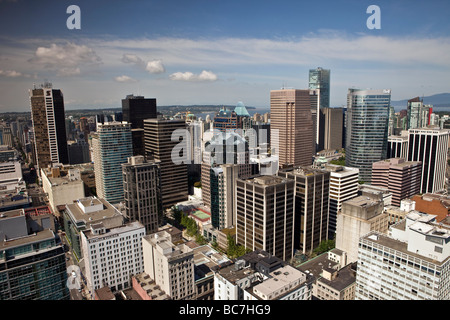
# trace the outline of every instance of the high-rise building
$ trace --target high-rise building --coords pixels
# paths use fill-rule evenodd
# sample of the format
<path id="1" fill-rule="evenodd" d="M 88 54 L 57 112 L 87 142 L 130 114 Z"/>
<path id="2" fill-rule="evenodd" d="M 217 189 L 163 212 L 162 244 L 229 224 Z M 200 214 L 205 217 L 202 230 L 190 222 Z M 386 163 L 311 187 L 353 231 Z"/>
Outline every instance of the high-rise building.
<path id="1" fill-rule="evenodd" d="M 220 132 L 215 134 L 214 134 L 210 141 L 205 143 L 205 149 L 203 153 L 203 158 L 201 166 L 202 196 L 205 206 L 211 208 L 211 186 L 210 188 L 212 174 L 211 169 L 224 164 L 236 164 L 238 167 L 238 176 L 244 179 L 252 174 L 250 160 L 248 141 L 236 132 L 228 132 L 224 133 Z"/>
<path id="2" fill-rule="evenodd" d="M 323 169 L 330 172 L 330 192 L 329 196 L 330 200 L 329 211 L 329 239 L 335 239 L 335 235 L 337 226 L 337 214 L 342 208 L 342 203 L 357 196 L 358 194 L 358 183 L 359 169 L 336 165 L 331 164 L 327 164 Z"/>
<path id="3" fill-rule="evenodd" d="M 212 226 L 220 230 L 231 227 L 235 225 L 235 203 L 236 203 L 234 191 L 235 187 L 234 187 L 236 179 L 239 178 L 239 165 L 233 164 L 224 164 L 210 169 L 210 200 L 211 204 L 210 208 L 211 214 L 211 222 Z"/>
<path id="4" fill-rule="evenodd" d="M 295 213 L 294 236 L 294 248 L 299 250 L 302 254 L 310 254 L 323 240 L 328 240 L 329 228 L 329 205 L 330 183 L 330 172 L 306 167 L 291 167 L 289 168 L 281 168 L 278 172 L 279 177 L 291 179 L 295 181 Z"/>
<path id="5" fill-rule="evenodd" d="M 349 89 L 347 97 L 347 117 L 346 140 L 346 166 L 360 169 L 360 175 L 359 179 L 367 183 L 371 182 L 371 175 L 372 163 L 381 160 L 386 159 L 387 153 L 389 111 L 391 94 L 391 90 L 371 90 Z"/>
<path id="6" fill-rule="evenodd" d="M 432 215 L 412 211 L 402 220 L 390 228 L 389 235 L 376 232 L 370 232 L 359 239 L 358 268 L 356 279 L 356 285 L 355 300 L 448 300 L 450 296 L 450 291 L 448 287 L 450 280 L 450 233 L 449 226 L 437 223 Z"/>
<path id="7" fill-rule="evenodd" d="M 285 261 L 289 261 L 293 257 L 294 241 L 294 180 L 275 176 L 261 176 L 257 177 L 245 179 L 237 179 L 235 183 L 236 201 L 236 243 L 240 244 L 253 251 L 258 249 L 263 250 Z"/>
<path id="8" fill-rule="evenodd" d="M 407 101 L 407 129 L 416 129 L 425 127 L 430 124 L 430 120 L 432 111 L 432 106 L 423 104 L 423 99 L 416 97 Z"/>
<path id="9" fill-rule="evenodd" d="M 384 210 L 384 202 L 380 198 L 364 196 L 359 196 L 343 202 L 341 211 L 338 212 L 337 219 L 337 226 L 335 247 L 347 253 L 347 262 L 356 262 L 358 259 L 358 244 L 359 238 L 371 231 L 376 231 L 387 234 L 388 230 L 389 216 Z"/>
<path id="10" fill-rule="evenodd" d="M 422 165 L 421 162 L 406 161 L 402 158 L 393 158 L 384 160 L 373 163 L 372 172 L 372 185 L 388 188 L 392 195 L 392 199 L 391 204 L 399 208 L 401 200 L 411 197 L 419 193 L 421 178 L 421 169 Z"/>
<path id="11" fill-rule="evenodd" d="M 99 198 L 102 198 L 113 204 L 119 203 L 124 200 L 122 169 L 120 164 L 127 163 L 127 159 L 133 155 L 132 147 L 131 128 L 130 124 L 126 122 L 106 122 L 103 124 L 97 123 L 97 131 L 92 137 L 93 152 L 97 194 Z"/>
<path id="12" fill-rule="evenodd" d="M 92 292 L 103 287 L 108 287 L 114 292 L 127 289 L 132 286 L 131 276 L 144 272 L 144 265 L 142 239 L 145 235 L 145 228 L 140 222 L 136 221 L 109 228 L 105 226 L 102 222 L 95 224 L 91 224 L 89 228 L 81 232 L 81 242 L 83 258 L 85 263 L 85 276 L 89 290 Z"/>
<path id="13" fill-rule="evenodd" d="M 408 135 L 405 135 L 397 136 L 392 135 L 388 137 L 388 146 L 387 157 L 388 159 L 393 158 L 400 158 L 407 159 L 408 151 Z M 403 131 L 406 132 L 408 131 Z"/>
<path id="14" fill-rule="evenodd" d="M 302 165 L 307 166 L 312 164 L 313 156 L 315 152 L 314 144 L 315 134 L 313 130 L 313 122 L 311 108 L 318 106 L 318 91 L 314 90 L 280 89 L 282 90 L 272 90 L 270 93 L 271 122 L 270 123 L 271 144 L 272 154 L 279 155 L 279 165 L 290 164 L 295 166 Z"/>
<path id="15" fill-rule="evenodd" d="M 147 235 L 158 231 L 159 220 L 159 216 L 162 210 L 160 195 L 160 170 L 158 161 L 146 161 L 144 156 L 134 156 L 127 159 L 128 163 L 122 165 L 123 178 L 125 217 L 130 221 L 139 221 L 145 226 Z"/>
<path id="16" fill-rule="evenodd" d="M 142 96 L 127 95 L 125 99 L 122 99 L 122 108 L 123 120 L 131 124 L 131 129 L 135 129 L 139 128 L 143 130 L 144 126 L 143 120 L 151 118 L 157 118 L 157 113 L 156 98 L 145 98 Z"/>
<path id="17" fill-rule="evenodd" d="M 29 89 L 31 110 L 31 116 L 33 125 L 37 164 L 38 168 L 44 168 L 53 163 L 58 163 L 69 164 L 67 144 L 65 121 L 64 98 L 61 90 L 52 88 L 52 84 L 48 83 L 44 83 L 40 88 Z"/>
<path id="18" fill-rule="evenodd" d="M 447 153 L 450 135 L 448 130 L 422 128 L 422 129 L 409 129 L 408 153 L 407 160 L 410 161 L 418 161 L 422 162 L 422 165 L 420 193 L 435 193 L 445 189 L 445 175 L 447 164 Z"/>
<path id="19" fill-rule="evenodd" d="M 342 139 L 343 141 L 343 125 L 344 115 L 343 108 L 323 108 L 320 110 L 324 116 L 323 137 L 323 150 L 339 150 L 343 148 Z M 321 151 L 319 144 L 319 151 Z"/>
<path id="20" fill-rule="evenodd" d="M 60 238 L 56 236 L 50 225 L 42 220 L 42 224 L 38 226 L 36 217 L 29 217 L 23 209 L 4 211 L 0 217 L 0 237 L 1 241 L 0 260 L 0 300 L 69 300 L 70 296 L 67 284 L 67 272 L 64 248 Z M 45 219 L 49 222 L 52 218 L 47 211 Z M 39 210 L 33 210 L 34 215 L 39 215 Z"/>
<path id="21" fill-rule="evenodd" d="M 309 89 L 313 90 L 316 89 L 320 89 L 320 108 L 330 108 L 330 69 L 323 69 L 319 66 L 318 68 L 309 70 Z"/>
<path id="22" fill-rule="evenodd" d="M 169 208 L 179 202 L 188 200 L 188 186 L 187 163 L 189 162 L 190 152 L 189 148 L 190 144 L 186 137 L 186 124 L 184 120 L 145 119 L 144 122 L 145 150 L 147 159 L 159 161 L 161 176 L 161 198 L 163 210 Z M 172 141 L 172 134 L 176 135 L 178 131 L 182 137 L 186 147 L 181 152 L 176 152 L 176 148 L 179 143 L 178 136 L 176 141 Z M 177 160 L 172 158 L 177 156 Z"/>

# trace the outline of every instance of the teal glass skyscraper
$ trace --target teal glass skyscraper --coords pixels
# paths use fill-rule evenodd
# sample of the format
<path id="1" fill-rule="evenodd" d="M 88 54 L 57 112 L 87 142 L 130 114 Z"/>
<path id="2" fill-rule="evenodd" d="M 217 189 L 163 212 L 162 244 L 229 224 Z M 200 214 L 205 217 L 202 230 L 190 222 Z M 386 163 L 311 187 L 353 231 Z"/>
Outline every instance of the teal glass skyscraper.
<path id="1" fill-rule="evenodd" d="M 113 204 L 123 201 L 124 197 L 122 169 L 121 165 L 127 163 L 129 157 L 133 156 L 131 125 L 127 122 L 106 122 L 103 124 L 97 124 L 97 132 L 92 138 L 94 161 L 94 167 L 96 182 L 96 186 L 97 196 L 104 199 Z"/>
<path id="2" fill-rule="evenodd" d="M 391 94 L 391 90 L 373 90 L 349 89 L 347 97 L 347 121 L 346 144 L 346 166 L 359 169 L 359 180 L 367 183 L 371 183 L 371 173 L 372 163 L 385 159 L 387 155 L 389 112 Z"/>
<path id="3" fill-rule="evenodd" d="M 330 69 L 323 69 L 319 66 L 318 68 L 309 70 L 309 89 L 313 90 L 316 89 L 320 89 L 320 108 L 329 108 L 330 104 Z"/>

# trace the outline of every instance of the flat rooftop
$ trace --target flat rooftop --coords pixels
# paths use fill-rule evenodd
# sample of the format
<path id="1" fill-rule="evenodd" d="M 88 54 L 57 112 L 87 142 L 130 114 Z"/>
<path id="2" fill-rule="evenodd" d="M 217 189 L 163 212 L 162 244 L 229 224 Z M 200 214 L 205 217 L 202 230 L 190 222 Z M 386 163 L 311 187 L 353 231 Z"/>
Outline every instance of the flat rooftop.
<path id="1" fill-rule="evenodd" d="M 0 251 L 5 250 L 6 250 L 28 244 L 39 242 L 46 240 L 50 240 L 55 238 L 55 236 L 52 230 L 50 229 L 43 229 L 45 230 L 30 235 L 14 239 L 3 241 L 0 242 Z"/>
<path id="2" fill-rule="evenodd" d="M 101 234 L 93 234 L 91 230 L 90 229 L 83 231 L 85 235 L 88 240 L 96 239 L 100 239 L 104 237 L 109 237 L 114 235 L 132 231 L 141 228 L 146 228 L 138 221 L 134 221 L 120 226 L 108 229 L 109 231 L 105 233 Z"/>
<path id="3" fill-rule="evenodd" d="M 90 212 L 85 213 L 80 207 L 77 203 L 67 204 L 66 209 L 70 215 L 71 215 L 75 221 L 83 221 L 85 222 L 99 220 L 106 218 L 114 217 L 115 216 L 120 215 L 120 212 L 113 206 L 104 199 L 93 199 L 99 201 L 94 203 L 98 205 L 100 202 L 103 206 L 101 210 Z M 81 202 L 87 205 L 84 207 L 89 207 L 90 203 L 90 200 L 86 200 L 82 199 Z"/>

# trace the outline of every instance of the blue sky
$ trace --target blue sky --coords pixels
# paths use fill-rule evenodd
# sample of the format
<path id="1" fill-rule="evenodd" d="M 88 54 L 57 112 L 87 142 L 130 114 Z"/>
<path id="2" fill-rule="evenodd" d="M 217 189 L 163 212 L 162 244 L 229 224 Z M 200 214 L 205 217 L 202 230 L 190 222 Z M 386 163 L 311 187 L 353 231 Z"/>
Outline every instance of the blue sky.
<path id="1" fill-rule="evenodd" d="M 285 86 L 303 89 L 308 87 L 308 70 L 319 66 L 331 70 L 331 106 L 345 105 L 347 91 L 349 87 L 392 89 L 392 100 L 397 100 L 450 91 L 450 36 L 450 1 L 366 1 L 362 0 L 346 1 L 194 1 L 48 1 L 0 0 L 0 111 L 29 111 L 28 89 L 47 80 L 64 92 L 66 109 L 120 107 L 122 98 L 131 93 L 157 98 L 158 105 L 220 104 L 233 105 L 242 100 L 247 106 L 268 107 L 270 91 Z M 66 28 L 67 7 L 74 4 L 81 8 L 81 30 L 70 30 Z M 366 27 L 367 7 L 374 4 L 381 8 L 381 30 L 371 30 Z"/>

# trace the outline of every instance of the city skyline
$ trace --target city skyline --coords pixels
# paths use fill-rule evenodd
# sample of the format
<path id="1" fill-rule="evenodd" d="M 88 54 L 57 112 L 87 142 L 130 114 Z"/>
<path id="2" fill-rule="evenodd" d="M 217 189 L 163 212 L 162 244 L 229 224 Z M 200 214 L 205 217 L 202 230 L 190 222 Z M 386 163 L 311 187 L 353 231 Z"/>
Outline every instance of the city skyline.
<path id="1" fill-rule="evenodd" d="M 450 25 L 446 17 L 450 4 L 444 1 L 423 2 L 417 1 L 376 2 L 362 1 L 321 2 L 317 4 L 288 1 L 281 5 L 273 1 L 218 2 L 202 1 L 189 2 L 117 1 L 113 5 L 105 1 L 77 1 L 81 14 L 81 30 L 69 30 L 65 23 L 71 15 L 65 12 L 72 3 L 43 1 L 39 3 L 18 0 L 0 2 L 0 45 L 2 49 L 0 56 L 0 111 L 30 111 L 27 93 L 34 85 L 48 80 L 63 91 L 66 109 L 100 108 L 119 107 L 122 99 L 129 93 L 157 99 L 159 105 L 224 104 L 235 105 L 239 100 L 248 106 L 267 108 L 270 103 L 270 91 L 286 87 L 301 89 L 308 88 L 308 70 L 320 67 L 331 70 L 330 107 L 345 107 L 347 88 L 390 88 L 393 101 L 448 92 L 450 60 Z M 369 29 L 365 23 L 370 16 L 365 10 L 374 3 L 380 7 L 381 29 Z"/>

